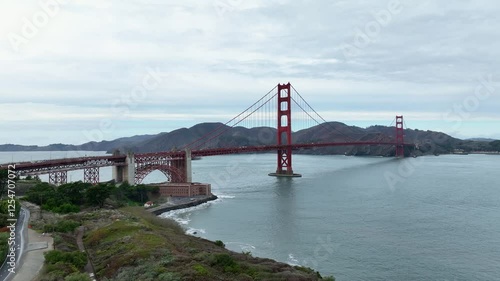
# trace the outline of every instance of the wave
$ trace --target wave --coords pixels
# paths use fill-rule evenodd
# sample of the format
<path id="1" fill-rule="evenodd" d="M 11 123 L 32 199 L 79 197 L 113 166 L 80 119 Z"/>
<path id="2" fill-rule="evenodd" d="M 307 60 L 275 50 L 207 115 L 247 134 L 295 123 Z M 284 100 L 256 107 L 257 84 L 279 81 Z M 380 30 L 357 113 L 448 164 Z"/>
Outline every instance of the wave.
<path id="1" fill-rule="evenodd" d="M 160 218 L 168 218 L 174 220 L 183 226 L 187 226 L 191 220 L 191 215 L 193 212 L 205 209 L 211 206 L 211 205 L 220 203 L 223 199 L 218 199 L 216 200 L 207 202 L 196 206 L 165 212 L 159 215 Z"/>
<path id="2" fill-rule="evenodd" d="M 220 194 L 222 195 L 217 195 L 218 198 L 223 199 L 233 199 L 236 197 L 232 195 L 228 195 Z"/>
<path id="3" fill-rule="evenodd" d="M 229 247 L 234 249 L 238 248 L 240 248 L 235 251 L 251 252 L 255 250 L 256 248 L 256 247 L 250 244 L 239 242 L 225 242 L 225 244 Z"/>
<path id="4" fill-rule="evenodd" d="M 299 260 L 296 259 L 293 254 L 290 253 L 288 256 L 287 264 L 288 263 L 290 265 L 295 266 L 299 266 L 300 264 L 299 265 Z"/>
<path id="5" fill-rule="evenodd" d="M 186 230 L 186 234 L 193 235 L 195 235 L 199 233 L 204 234 L 206 233 L 206 230 L 205 229 L 189 228 Z"/>
<path id="6" fill-rule="evenodd" d="M 195 206 L 166 212 L 159 215 L 160 218 L 166 218 L 171 219 L 175 221 L 185 228 L 187 228 L 186 232 L 188 234 L 192 234 L 195 232 L 204 234 L 207 232 L 203 229 L 188 228 L 187 227 L 191 221 L 191 216 L 193 212 L 205 209 L 212 205 L 217 204 L 221 202 L 225 199 L 232 199 L 236 197 L 232 195 L 226 195 L 217 195 L 218 199 L 211 201 Z"/>

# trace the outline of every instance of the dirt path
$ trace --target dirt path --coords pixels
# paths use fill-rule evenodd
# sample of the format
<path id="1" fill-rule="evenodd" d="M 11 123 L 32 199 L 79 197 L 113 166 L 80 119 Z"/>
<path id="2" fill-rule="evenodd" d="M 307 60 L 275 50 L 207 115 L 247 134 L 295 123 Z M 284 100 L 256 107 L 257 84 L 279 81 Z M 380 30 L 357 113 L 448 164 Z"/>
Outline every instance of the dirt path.
<path id="1" fill-rule="evenodd" d="M 79 250 L 86 253 L 83 241 L 84 230 L 84 226 L 80 226 L 77 230 L 77 234 L 76 239 Z M 89 255 L 87 253 L 88 262 L 84 269 L 88 273 L 92 280 L 96 280 L 93 268 Z"/>

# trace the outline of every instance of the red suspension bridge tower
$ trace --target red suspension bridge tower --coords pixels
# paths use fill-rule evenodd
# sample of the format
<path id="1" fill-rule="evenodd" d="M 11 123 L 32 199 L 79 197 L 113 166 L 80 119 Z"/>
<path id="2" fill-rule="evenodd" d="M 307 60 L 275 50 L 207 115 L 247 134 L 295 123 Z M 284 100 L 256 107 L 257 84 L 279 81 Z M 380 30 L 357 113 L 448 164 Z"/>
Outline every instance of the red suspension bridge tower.
<path id="1" fill-rule="evenodd" d="M 404 121 L 403 120 L 403 116 L 396 116 L 396 151 L 395 156 L 398 157 L 404 157 L 404 130 L 403 125 Z"/>
<path id="2" fill-rule="evenodd" d="M 269 176 L 292 177 L 301 177 L 301 174 L 293 174 L 292 163 L 292 127 L 291 120 L 292 122 L 291 109 L 291 84 L 278 84 L 277 88 L 278 92 L 277 97 L 278 101 L 277 106 L 277 119 L 278 123 L 277 128 L 277 144 L 285 146 L 277 150 L 277 161 L 278 165 L 275 173 L 270 173 Z"/>

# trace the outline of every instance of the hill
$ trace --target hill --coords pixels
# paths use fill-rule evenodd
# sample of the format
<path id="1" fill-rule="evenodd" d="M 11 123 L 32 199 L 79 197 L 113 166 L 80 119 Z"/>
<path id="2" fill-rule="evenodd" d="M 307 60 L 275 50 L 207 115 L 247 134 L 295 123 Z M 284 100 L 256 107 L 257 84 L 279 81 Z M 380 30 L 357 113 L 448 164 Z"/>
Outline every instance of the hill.
<path id="1" fill-rule="evenodd" d="M 157 217 L 147 212 L 141 207 L 126 207 L 118 209 L 92 209 L 65 215 L 58 215 L 45 212 L 43 218 L 31 223 L 37 230 L 53 229 L 54 249 L 45 255 L 45 265 L 37 279 L 41 281 L 56 280 L 90 280 L 84 272 L 87 261 L 91 264 L 88 268 L 95 273 L 98 280 L 132 281 L 137 280 L 168 280 L 172 281 L 189 280 L 217 280 L 224 281 L 243 280 L 295 280 L 300 281 L 335 280 L 335 277 L 323 277 L 312 269 L 300 266 L 294 266 L 264 258 L 253 257 L 250 252 L 237 253 L 227 250 L 222 240 L 213 242 L 205 239 L 185 234 L 185 230 L 174 221 Z M 77 242 L 80 241 L 85 250 L 82 255 Z M 83 239 L 79 240 L 79 234 L 84 234 Z"/>
<path id="2" fill-rule="evenodd" d="M 0 152 L 5 151 L 110 151 L 121 148 L 123 149 L 129 147 L 133 145 L 157 136 L 158 135 L 137 135 L 139 136 L 125 137 L 110 141 L 92 142 L 88 142 L 80 145 L 62 144 L 53 144 L 46 146 L 29 145 L 29 146 L 20 145 L 12 144 L 6 144 L 0 145 Z"/>
<path id="3" fill-rule="evenodd" d="M 253 128 L 237 127 L 231 128 L 221 123 L 202 123 L 189 128 L 183 128 L 154 135 L 142 135 L 118 139 L 111 141 L 91 142 L 80 145 L 53 144 L 48 146 L 22 146 L 10 144 L 0 146 L 0 151 L 64 151 L 71 150 L 104 151 L 111 152 L 118 150 L 125 152 L 131 151 L 137 153 L 167 151 L 181 149 L 185 146 L 203 137 L 210 132 L 217 129 L 222 133 L 216 135 L 209 143 L 197 148 L 212 148 L 268 145 L 277 143 L 276 129 L 267 127 L 259 127 Z M 395 137 L 395 131 L 394 127 L 381 126 L 377 125 L 366 128 L 351 126 L 338 122 L 329 122 L 292 133 L 293 143 L 345 142 L 352 141 L 393 141 Z M 457 139 L 440 132 L 411 129 L 405 129 L 405 142 L 417 144 L 417 148 L 414 152 L 407 149 L 406 155 L 443 154 L 452 153 L 457 150 L 462 150 L 466 152 L 479 151 L 498 151 L 495 142 Z M 388 156 L 394 155 L 395 147 L 387 146 L 347 146 L 345 147 L 333 147 L 313 149 L 298 151 L 298 153 L 311 154 L 334 154 Z"/>

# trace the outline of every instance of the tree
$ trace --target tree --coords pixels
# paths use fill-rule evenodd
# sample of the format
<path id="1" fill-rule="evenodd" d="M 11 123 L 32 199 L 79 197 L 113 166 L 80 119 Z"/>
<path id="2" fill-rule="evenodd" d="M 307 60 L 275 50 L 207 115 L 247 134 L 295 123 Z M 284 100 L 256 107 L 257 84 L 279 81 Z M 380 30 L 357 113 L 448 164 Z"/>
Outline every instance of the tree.
<path id="1" fill-rule="evenodd" d="M 0 203 L 0 228 L 1 228 L 8 225 L 8 219 L 10 219 L 17 218 L 19 214 L 21 207 L 21 206 L 18 200 L 15 200 L 15 208 L 14 213 L 15 217 L 10 216 L 9 210 L 9 206 L 14 204 L 11 203 L 13 202 L 8 202 L 11 200 L 5 199 L 7 200 L 1 200 Z"/>
<path id="2" fill-rule="evenodd" d="M 64 197 L 56 191 L 55 187 L 47 183 L 42 182 L 37 184 L 26 192 L 25 198 L 28 201 L 41 206 L 47 203 L 51 198 L 54 205 L 60 203 Z"/>
<path id="3" fill-rule="evenodd" d="M 3 196 L 4 190 L 6 189 L 8 180 L 8 170 L 0 170 L 0 196 Z"/>
<path id="4" fill-rule="evenodd" d="M 490 144 L 494 151 L 499 151 L 500 153 L 500 140 L 498 140 L 490 142 Z"/>
<path id="5" fill-rule="evenodd" d="M 74 205 L 81 205 L 84 203 L 84 199 L 85 191 L 92 186 L 90 183 L 84 183 L 80 181 L 76 182 L 62 185 L 58 187 L 57 188 L 57 192 L 58 192 L 67 200 L 65 200 Z"/>
<path id="6" fill-rule="evenodd" d="M 101 209 L 104 205 L 105 201 L 111 194 L 115 188 L 115 184 L 105 183 L 100 183 L 100 184 L 93 186 L 90 187 L 86 189 L 85 196 L 86 200 L 89 205 L 99 206 Z"/>
<path id="7" fill-rule="evenodd" d="M 49 210 L 58 213 L 62 213 L 79 212 L 79 205 L 83 204 L 84 193 L 81 190 L 87 185 L 80 182 L 63 185 L 57 188 L 47 183 L 38 183 L 26 193 L 26 200 L 41 206 L 45 210 Z"/>

